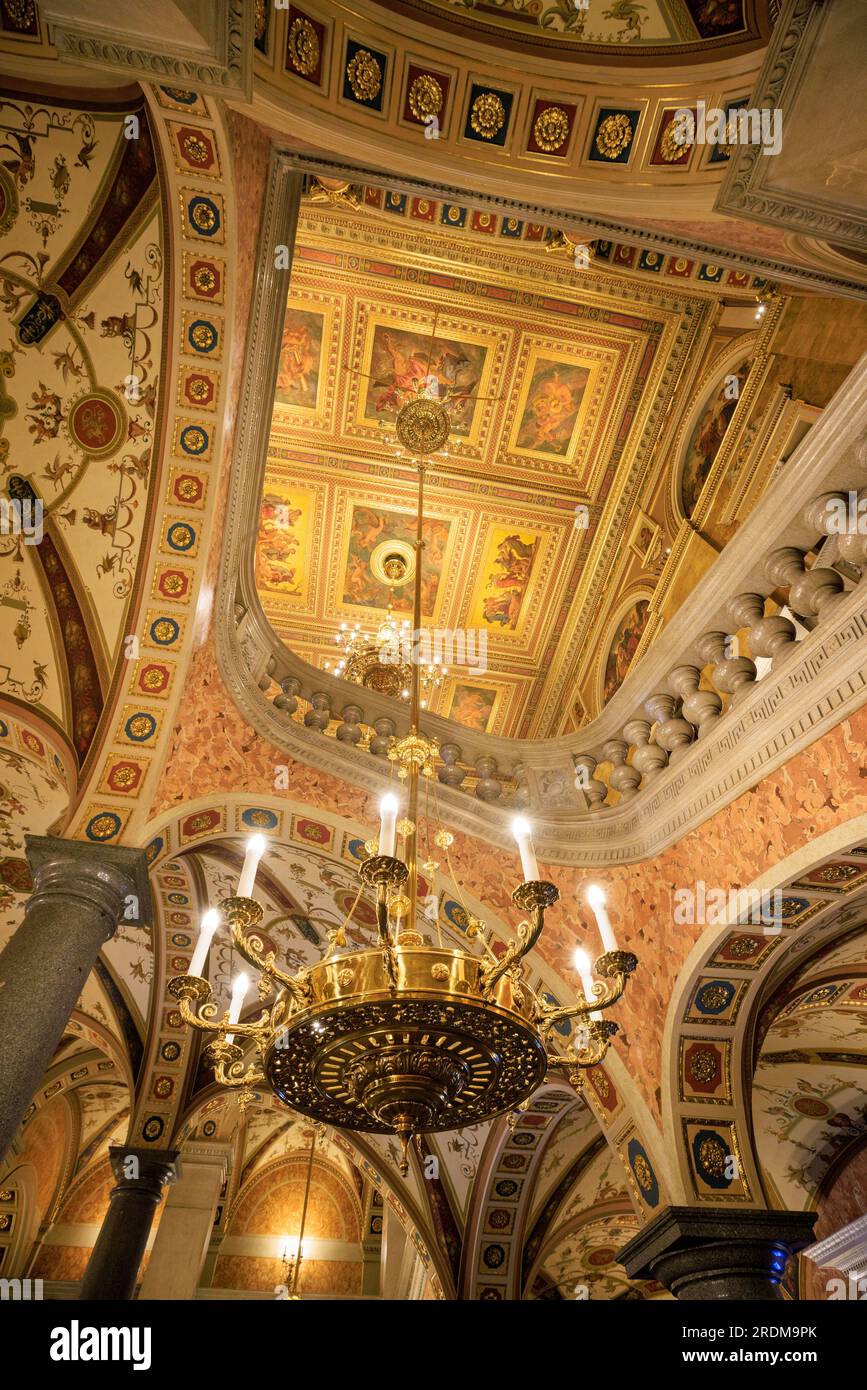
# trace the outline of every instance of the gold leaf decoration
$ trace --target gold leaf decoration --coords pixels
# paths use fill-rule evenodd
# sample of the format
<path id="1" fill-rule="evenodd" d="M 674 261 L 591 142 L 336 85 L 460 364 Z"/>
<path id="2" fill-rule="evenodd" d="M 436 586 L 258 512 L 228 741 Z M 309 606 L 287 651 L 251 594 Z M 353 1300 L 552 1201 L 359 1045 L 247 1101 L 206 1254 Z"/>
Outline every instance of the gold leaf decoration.
<path id="1" fill-rule="evenodd" d="M 302 75 L 309 76 L 315 72 L 319 62 L 320 54 L 319 38 L 313 25 L 305 17 L 299 16 L 294 19 L 289 32 L 287 52 L 293 68 Z"/>
<path id="2" fill-rule="evenodd" d="M 561 107 L 552 106 L 544 109 L 537 117 L 534 123 L 533 132 L 535 141 L 539 148 L 546 152 L 554 152 L 563 145 L 569 135 L 569 120 L 567 114 Z"/>
<path id="3" fill-rule="evenodd" d="M 494 139 L 505 123 L 505 109 L 502 101 L 496 93 L 488 91 L 479 94 L 473 102 L 470 115 L 471 128 L 484 139 Z"/>
<path id="4" fill-rule="evenodd" d="M 437 114 L 442 108 L 443 102 L 443 94 L 440 84 L 431 74 L 423 73 L 415 77 L 410 87 L 408 99 L 411 112 L 416 119 L 422 121 L 428 116 Z"/>
<path id="5" fill-rule="evenodd" d="M 357 50 L 347 65 L 346 74 L 353 94 L 358 101 L 373 101 L 380 92 L 382 82 L 382 72 L 379 64 L 373 54 L 364 48 Z"/>
<path id="6" fill-rule="evenodd" d="M 681 141 L 677 139 L 678 128 L 676 122 L 671 120 L 665 130 L 660 141 L 659 153 L 662 159 L 670 163 L 678 161 L 687 152 L 692 148 L 692 141 Z"/>
<path id="7" fill-rule="evenodd" d="M 597 151 L 606 158 L 614 160 L 630 145 L 633 137 L 632 125 L 629 116 L 624 113 L 617 113 L 606 117 L 600 124 L 596 135 L 595 144 Z"/>

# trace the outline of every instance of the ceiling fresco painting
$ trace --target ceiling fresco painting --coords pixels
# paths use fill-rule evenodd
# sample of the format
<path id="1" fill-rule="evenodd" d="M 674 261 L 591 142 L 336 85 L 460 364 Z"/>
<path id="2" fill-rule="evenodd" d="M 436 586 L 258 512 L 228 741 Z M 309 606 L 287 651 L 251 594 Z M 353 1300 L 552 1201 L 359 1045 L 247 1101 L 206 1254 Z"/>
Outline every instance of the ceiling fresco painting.
<path id="1" fill-rule="evenodd" d="M 658 579 L 651 563 L 623 567 L 639 494 L 662 498 L 670 479 L 660 448 L 648 465 L 648 429 L 659 407 L 661 382 L 672 372 L 697 380 L 714 356 L 737 340 L 739 330 L 714 328 L 722 312 L 715 280 L 687 287 L 679 273 L 643 283 L 621 277 L 639 268 L 633 255 L 620 273 L 610 263 L 610 246 L 581 274 L 547 252 L 550 228 L 540 245 L 464 225 L 439 231 L 421 212 L 410 236 L 402 226 L 408 200 L 401 198 L 396 218 L 364 191 L 328 206 L 317 199 L 315 181 L 302 208 L 283 332 L 256 556 L 259 596 L 275 632 L 315 666 L 331 660 L 340 624 L 374 624 L 391 603 L 396 614 L 411 609 L 411 583 L 389 588 L 375 564 L 387 543 L 412 543 L 415 486 L 394 443 L 393 418 L 409 392 L 424 388 L 449 405 L 454 428 L 448 451 L 427 477 L 422 582 L 423 614 L 437 628 L 478 630 L 487 639 L 487 669 L 451 669 L 430 704 L 465 726 L 501 735 L 570 728 L 593 658 L 588 644 L 599 627 L 600 565 L 616 566 L 624 589 L 609 586 L 604 602 L 609 613 L 642 574 L 651 589 Z M 606 699 L 622 678 L 637 641 L 633 623 L 615 675 L 605 676 Z M 658 511 L 659 555 L 677 526 Z M 615 505 L 625 529 L 612 530 L 607 519 Z M 581 708 L 598 699 L 592 678 Z M 370 475 L 363 495 L 355 482 L 362 469 Z M 718 413 L 717 434 L 727 425 L 730 411 Z M 575 519 L 582 507 L 590 520 L 582 530 Z"/>
<path id="2" fill-rule="evenodd" d="M 30 703 L 68 737 L 79 763 L 84 762 L 97 729 L 110 676 L 122 652 L 138 557 L 148 531 L 152 499 L 149 487 L 163 331 L 163 233 L 158 205 L 155 156 L 147 118 L 140 102 L 127 111 L 72 108 L 0 96 L 0 185 L 4 210 L 0 223 L 0 311 L 4 315 L 0 463 L 4 495 L 19 506 L 41 504 L 43 539 L 34 545 L 22 531 L 0 537 L 0 548 L 11 569 L 0 599 L 0 642 L 8 665 L 0 669 L 0 696 Z"/>
<path id="3" fill-rule="evenodd" d="M 514 42 L 544 42 L 552 55 L 598 48 L 614 54 L 628 46 L 658 52 L 676 52 L 679 47 L 712 47 L 715 41 L 730 37 L 755 40 L 759 32 L 755 21 L 767 7 L 747 0 L 683 0 L 683 4 L 654 0 L 634 4 L 634 0 L 591 0 L 576 5 L 572 0 L 422 0 L 414 9 L 464 25 L 466 32 Z M 405 0 L 392 6 L 407 13 L 411 7 Z"/>
<path id="4" fill-rule="evenodd" d="M 177 1192 L 159 1203 L 131 1296 L 150 1300 L 178 1210 L 195 1211 L 203 1261 L 173 1260 L 202 1304 L 291 1298 L 333 1300 L 664 1301 L 664 1284 L 627 1275 L 622 1248 L 671 1205 L 738 1218 L 816 1212 L 822 1238 L 863 1213 L 867 1124 L 867 726 L 851 685 L 835 724 L 826 620 L 863 640 L 859 549 L 805 538 L 812 448 L 840 425 L 823 478 L 861 489 L 867 455 L 836 406 L 867 420 L 856 361 L 867 330 L 856 212 L 839 248 L 812 204 L 803 221 L 737 211 L 744 151 L 672 141 L 674 110 L 706 100 L 730 111 L 769 91 L 770 55 L 788 75 L 796 25 L 828 34 L 830 5 L 801 25 L 809 0 L 309 0 L 296 5 L 152 6 L 152 35 L 118 32 L 118 19 L 1 0 L 0 236 L 0 953 L 20 928 L 32 891 L 26 835 L 71 837 L 96 862 L 104 844 L 142 851 L 154 905 L 148 924 L 122 921 L 100 950 L 0 1168 L 0 1278 L 44 1278 L 49 1299 L 75 1297 L 117 1194 L 116 1153 L 181 1155 Z M 469 1008 L 455 962 L 484 982 L 500 968 L 513 1005 L 560 1010 L 543 1030 L 534 1090 L 482 1123 L 410 1136 L 325 1127 L 281 1100 L 260 1073 L 245 1088 L 224 1085 L 184 995 L 204 910 L 222 914 L 198 971 L 245 1064 L 257 1065 L 250 1024 L 304 995 L 249 978 L 229 921 L 250 834 L 266 840 L 255 882 L 254 949 L 302 982 L 318 964 L 334 999 L 353 989 L 352 952 L 388 970 L 371 861 L 381 788 L 402 789 L 393 753 L 354 688 L 329 674 L 344 635 L 412 615 L 416 559 L 423 629 L 465 635 L 421 707 L 452 723 L 456 768 L 438 720 L 434 774 L 397 814 L 398 858 L 418 857 L 418 880 L 390 903 L 398 964 L 436 949 L 452 1012 Z M 713 583 L 741 563 L 742 527 L 785 496 L 790 476 L 798 508 L 778 564 L 803 563 L 798 633 L 816 655 L 746 648 L 791 683 L 793 713 L 732 683 L 707 720 L 730 721 L 646 795 L 619 734 L 639 727 L 648 768 L 665 742 L 664 720 L 620 715 L 633 689 L 652 713 L 656 678 L 690 612 L 729 600 Z M 577 1071 L 563 1064 L 581 1034 L 564 1006 L 587 990 L 574 948 L 595 942 L 590 880 L 602 884 L 620 947 L 641 957 L 635 989 L 616 1006 L 612 1048 Z M 780 890 L 782 925 L 766 932 L 733 908 L 714 921 L 680 921 L 669 904 L 698 866 L 736 892 L 754 882 Z M 396 421 L 407 400 L 424 395 L 447 407 L 450 435 L 426 464 L 420 555 L 416 557 L 417 467 Z M 784 749 L 798 718 L 797 746 L 716 811 L 706 809 L 740 756 L 725 729 L 761 724 Z M 341 1047 L 360 1097 L 365 1057 L 381 1085 L 395 1082 L 366 1021 Z M 827 1273 L 799 1257 L 785 1273 L 785 1297 L 827 1298 Z M 532 886 L 558 883 L 545 935 L 520 959 L 508 948 L 535 930 Z M 511 843 L 509 803 L 535 817 L 536 878 Z M 583 756 L 613 788 L 597 806 L 572 793 L 572 760 Z M 816 176 L 841 198 L 858 162 L 828 158 L 817 125 Z M 715 681 L 693 651 L 671 673 L 698 706 Z M 661 818 L 682 816 L 676 837 L 643 854 Z M 762 587 L 762 613 L 778 636 L 782 598 Z M 188 1207 L 183 1193 L 210 1167 L 207 1203 Z M 751 576 L 720 623 L 756 606 Z M 277 223 L 292 248 L 288 272 L 270 242 Z M 504 753 L 490 776 L 478 748 Z M 669 722 L 691 720 L 682 694 Z M 707 761 L 686 795 L 686 767 Z M 395 979 L 373 1004 L 394 1006 Z M 163 44 L 175 16 L 185 40 Z"/>

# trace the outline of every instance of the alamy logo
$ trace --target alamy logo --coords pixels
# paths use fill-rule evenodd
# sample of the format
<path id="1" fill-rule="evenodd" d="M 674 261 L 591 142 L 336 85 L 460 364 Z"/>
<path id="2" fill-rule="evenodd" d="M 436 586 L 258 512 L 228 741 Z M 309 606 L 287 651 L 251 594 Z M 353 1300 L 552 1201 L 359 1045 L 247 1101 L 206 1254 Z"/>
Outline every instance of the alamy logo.
<path id="1" fill-rule="evenodd" d="M 867 535 L 867 496 L 859 496 L 856 491 L 850 489 L 847 496 L 829 498 L 825 506 L 825 530 L 828 535 L 843 534 Z"/>
<path id="2" fill-rule="evenodd" d="M 404 664 L 425 666 L 466 667 L 470 674 L 480 676 L 487 672 L 487 631 L 477 629 L 432 629 L 422 628 L 414 631 L 407 629 L 399 631 L 381 649 L 381 659 L 386 664 Z"/>
<path id="3" fill-rule="evenodd" d="M 780 154 L 782 143 L 782 112 L 779 108 L 763 109 L 742 107 L 727 112 L 719 108 L 708 108 L 701 98 L 697 103 L 695 112 L 688 108 L 679 108 L 674 114 L 672 122 L 672 136 L 676 143 L 684 145 L 745 145 L 750 144 L 761 145 L 764 156 Z"/>
<path id="4" fill-rule="evenodd" d="M 17 1301 L 41 1301 L 44 1297 L 42 1279 L 26 1279 L 12 1278 L 10 1279 L 0 1279 L 0 1301 L 10 1300 Z"/>
<path id="5" fill-rule="evenodd" d="M 782 890 L 732 889 L 709 887 L 700 879 L 692 887 L 682 887 L 674 889 L 674 902 L 673 921 L 678 924 L 696 925 L 716 922 L 725 913 L 730 923 L 762 925 L 764 935 L 779 934 L 783 928 Z"/>
<path id="6" fill-rule="evenodd" d="M 151 1363 L 151 1329 L 147 1327 L 103 1327 L 81 1326 L 77 1320 L 72 1320 L 70 1327 L 55 1327 L 51 1333 L 50 1357 L 54 1361 L 121 1361 L 132 1362 L 135 1371 L 150 1369 Z"/>
<path id="7" fill-rule="evenodd" d="M 0 498 L 0 533 L 7 535 L 22 535 L 26 544 L 39 545 L 43 538 L 43 504 L 41 500 Z"/>

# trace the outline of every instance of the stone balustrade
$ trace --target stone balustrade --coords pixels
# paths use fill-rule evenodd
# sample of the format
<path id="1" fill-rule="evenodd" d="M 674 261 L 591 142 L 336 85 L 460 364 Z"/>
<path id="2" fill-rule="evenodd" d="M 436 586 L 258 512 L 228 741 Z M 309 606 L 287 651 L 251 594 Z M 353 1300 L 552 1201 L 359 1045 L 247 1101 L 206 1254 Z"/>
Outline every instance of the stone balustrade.
<path id="1" fill-rule="evenodd" d="M 867 361 L 865 357 L 788 461 L 768 491 L 599 716 L 577 734 L 539 741 L 510 739 L 474 732 L 429 711 L 422 716 L 422 729 L 440 745 L 436 771 L 441 806 L 455 821 L 502 834 L 496 819 L 505 808 L 527 807 L 537 824 L 565 840 L 565 826 L 586 817 L 601 823 L 630 807 L 630 826 L 647 798 L 685 767 L 700 764 L 709 777 L 721 746 L 730 758 L 761 721 L 780 717 L 780 673 L 792 672 L 790 687 L 801 690 L 826 670 L 822 641 L 849 612 L 861 613 L 856 592 L 866 601 L 867 535 L 857 528 L 839 531 L 840 507 L 862 497 L 867 486 Z M 246 665 L 245 690 L 258 684 L 270 704 L 270 716 L 250 708 L 246 693 L 240 702 L 263 735 L 349 780 L 375 788 L 377 766 L 385 772 L 390 741 L 408 731 L 408 705 L 317 670 L 280 643 L 267 624 L 253 589 L 243 584 L 246 602 L 233 592 L 234 642 Z M 761 765 L 753 758 L 751 776 L 761 775 Z M 867 498 L 861 526 L 867 533 Z"/>

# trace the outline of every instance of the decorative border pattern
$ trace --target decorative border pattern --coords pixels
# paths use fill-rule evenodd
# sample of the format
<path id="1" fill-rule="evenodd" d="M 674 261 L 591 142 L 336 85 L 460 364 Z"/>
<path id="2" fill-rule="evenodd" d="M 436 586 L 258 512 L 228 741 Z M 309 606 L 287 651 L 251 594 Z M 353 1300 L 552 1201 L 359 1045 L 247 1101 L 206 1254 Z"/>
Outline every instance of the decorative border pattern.
<path id="1" fill-rule="evenodd" d="M 253 48 L 255 7 L 246 0 L 218 0 L 212 7 L 217 12 L 218 36 L 214 51 L 206 58 L 180 46 L 168 50 L 162 41 L 159 47 L 133 46 L 102 37 L 97 27 L 56 23 L 53 32 L 54 43 L 59 56 L 75 61 L 144 74 L 145 78 L 176 80 L 182 88 L 191 84 L 198 89 L 230 98 L 235 97 L 249 101 L 252 93 Z"/>

